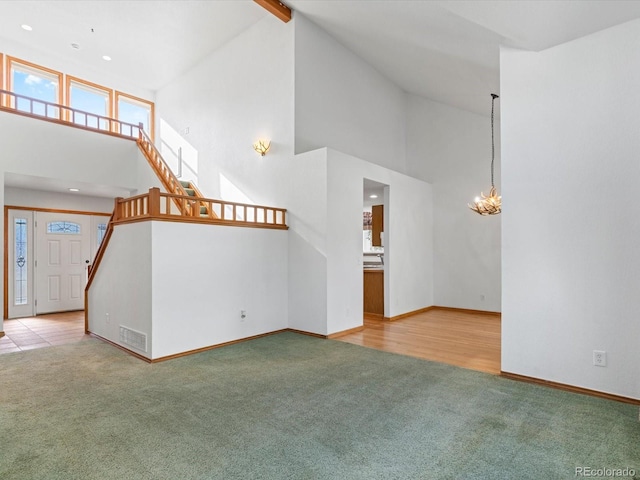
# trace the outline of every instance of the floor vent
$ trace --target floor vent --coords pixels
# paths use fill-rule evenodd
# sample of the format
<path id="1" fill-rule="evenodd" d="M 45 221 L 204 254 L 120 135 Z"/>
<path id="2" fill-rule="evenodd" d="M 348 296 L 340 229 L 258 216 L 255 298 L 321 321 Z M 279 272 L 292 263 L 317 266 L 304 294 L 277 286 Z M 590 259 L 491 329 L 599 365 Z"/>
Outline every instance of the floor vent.
<path id="1" fill-rule="evenodd" d="M 147 336 L 145 333 L 139 332 L 124 326 L 120 326 L 120 342 L 143 352 L 147 352 Z"/>

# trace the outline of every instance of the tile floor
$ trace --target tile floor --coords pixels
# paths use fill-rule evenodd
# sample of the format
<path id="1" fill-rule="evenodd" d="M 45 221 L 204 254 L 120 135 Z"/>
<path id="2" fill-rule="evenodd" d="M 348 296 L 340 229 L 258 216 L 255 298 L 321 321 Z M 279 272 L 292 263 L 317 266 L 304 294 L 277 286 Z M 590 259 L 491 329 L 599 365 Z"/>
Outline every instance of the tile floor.
<path id="1" fill-rule="evenodd" d="M 42 315 L 25 318 L 5 320 L 3 326 L 5 336 L 0 339 L 0 354 L 23 351 L 33 349 L 78 342 L 90 337 L 84 333 L 84 311 Z"/>

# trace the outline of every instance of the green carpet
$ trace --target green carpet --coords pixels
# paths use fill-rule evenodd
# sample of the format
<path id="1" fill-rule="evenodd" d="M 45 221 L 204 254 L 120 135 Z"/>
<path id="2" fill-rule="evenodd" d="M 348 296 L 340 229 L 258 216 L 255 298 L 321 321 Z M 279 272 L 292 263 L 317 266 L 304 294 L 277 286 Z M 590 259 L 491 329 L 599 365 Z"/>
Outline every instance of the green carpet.
<path id="1" fill-rule="evenodd" d="M 0 479 L 533 479 L 576 479 L 575 468 L 635 468 L 640 479 L 640 430 L 638 407 L 532 385 L 426 361 L 291 333 L 283 333 L 157 364 L 149 365 L 93 338 L 78 344 L 0 355 Z"/>

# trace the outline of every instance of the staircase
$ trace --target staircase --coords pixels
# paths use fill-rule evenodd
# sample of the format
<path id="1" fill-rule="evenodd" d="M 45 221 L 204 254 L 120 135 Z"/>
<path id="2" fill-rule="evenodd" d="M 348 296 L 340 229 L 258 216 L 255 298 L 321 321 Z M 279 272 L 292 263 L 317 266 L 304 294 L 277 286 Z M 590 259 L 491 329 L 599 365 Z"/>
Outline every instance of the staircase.
<path id="1" fill-rule="evenodd" d="M 191 197 L 198 198 L 204 198 L 204 197 L 197 188 L 195 184 L 189 181 L 180 180 L 180 183 L 184 190 L 186 194 Z M 200 216 L 207 217 L 209 216 L 209 211 L 207 207 L 201 204 L 200 209 Z M 216 217 L 214 212 L 213 216 Z"/>
<path id="2" fill-rule="evenodd" d="M 152 168 L 160 180 L 166 192 L 171 194 L 189 196 L 195 199 L 204 198 L 193 182 L 179 180 L 168 166 L 158 150 L 146 132 L 141 129 L 137 144 Z M 218 216 L 206 206 L 201 203 L 191 202 L 184 204 L 175 200 L 176 205 L 180 209 L 182 213 L 191 216 L 198 216 L 198 212 L 193 212 L 193 208 L 199 208 L 199 216 L 203 217 L 218 218 Z"/>

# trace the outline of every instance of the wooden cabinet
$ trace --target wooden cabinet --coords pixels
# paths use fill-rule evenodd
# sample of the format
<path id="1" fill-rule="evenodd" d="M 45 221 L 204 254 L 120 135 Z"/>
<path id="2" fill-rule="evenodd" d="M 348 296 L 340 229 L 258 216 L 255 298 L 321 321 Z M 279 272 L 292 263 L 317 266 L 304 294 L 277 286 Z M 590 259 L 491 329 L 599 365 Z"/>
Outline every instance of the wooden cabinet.
<path id="1" fill-rule="evenodd" d="M 384 315 L 384 270 L 380 269 L 364 269 L 363 307 L 364 313 L 376 314 L 382 316 Z"/>
<path id="2" fill-rule="evenodd" d="M 381 234 L 384 230 L 383 231 L 384 217 L 384 205 L 373 205 L 372 208 L 372 246 L 382 246 Z"/>

